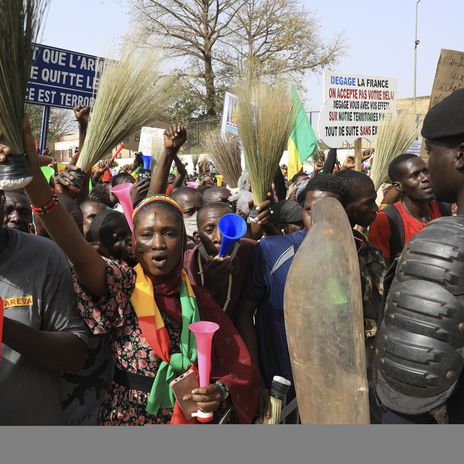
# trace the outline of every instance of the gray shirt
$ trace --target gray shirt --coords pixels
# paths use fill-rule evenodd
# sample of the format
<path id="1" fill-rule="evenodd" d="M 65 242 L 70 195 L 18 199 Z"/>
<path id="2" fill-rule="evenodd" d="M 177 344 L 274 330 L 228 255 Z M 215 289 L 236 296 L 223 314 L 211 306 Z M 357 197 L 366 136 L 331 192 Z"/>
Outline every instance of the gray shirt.
<path id="1" fill-rule="evenodd" d="M 0 254 L 0 295 L 5 301 L 5 317 L 13 319 L 38 330 L 72 332 L 87 341 L 88 331 L 76 307 L 76 298 L 73 288 L 70 268 L 65 257 L 58 247 L 50 240 L 9 229 L 7 246 Z M 0 363 L 0 425 L 59 425 L 63 423 L 62 398 L 60 383 L 60 372 L 45 368 L 24 356 L 2 343 L 2 359 Z"/>

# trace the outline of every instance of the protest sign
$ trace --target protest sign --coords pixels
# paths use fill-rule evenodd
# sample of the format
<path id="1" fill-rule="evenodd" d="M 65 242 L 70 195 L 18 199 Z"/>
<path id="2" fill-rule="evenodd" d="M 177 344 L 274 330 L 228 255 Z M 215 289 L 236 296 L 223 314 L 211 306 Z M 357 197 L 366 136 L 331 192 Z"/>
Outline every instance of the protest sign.
<path id="1" fill-rule="evenodd" d="M 54 146 L 55 147 L 55 151 L 62 151 L 73 150 L 79 147 L 79 143 L 78 139 L 75 140 L 56 142 Z"/>
<path id="2" fill-rule="evenodd" d="M 238 97 L 226 91 L 224 99 L 224 104 L 222 121 L 221 132 L 224 136 L 227 132 L 233 135 L 238 135 L 238 124 L 237 120 L 238 102 Z"/>
<path id="3" fill-rule="evenodd" d="M 98 88 L 100 76 L 103 69 L 104 60 L 98 57 L 33 43 L 33 56 L 30 76 L 26 94 L 26 103 L 52 107 L 71 108 L 78 105 L 89 106 L 93 105 Z"/>
<path id="4" fill-rule="evenodd" d="M 464 52 L 454 51 L 455 50 L 442 49 L 439 58 L 430 101 L 430 108 L 434 106 L 454 91 L 464 87 Z"/>
<path id="5" fill-rule="evenodd" d="M 429 108 L 430 109 L 454 91 L 464 87 L 464 52 L 446 49 L 441 49 L 440 56 L 438 62 L 430 99 Z M 421 143 L 420 156 L 423 158 L 427 159 L 427 155 L 424 143 Z"/>
<path id="6" fill-rule="evenodd" d="M 396 111 L 396 79 L 384 77 L 377 77 L 354 74 L 344 74 L 329 72 L 324 72 L 324 105 L 319 115 L 318 124 L 319 138 L 331 148 L 340 148 L 352 145 L 356 139 L 363 138 L 373 143 L 379 125 L 387 113 Z"/>
<path id="7" fill-rule="evenodd" d="M 143 155 L 150 156 L 156 156 L 160 155 L 164 148 L 164 129 L 157 128 L 151 127 L 143 127 L 140 135 L 139 150 Z"/>

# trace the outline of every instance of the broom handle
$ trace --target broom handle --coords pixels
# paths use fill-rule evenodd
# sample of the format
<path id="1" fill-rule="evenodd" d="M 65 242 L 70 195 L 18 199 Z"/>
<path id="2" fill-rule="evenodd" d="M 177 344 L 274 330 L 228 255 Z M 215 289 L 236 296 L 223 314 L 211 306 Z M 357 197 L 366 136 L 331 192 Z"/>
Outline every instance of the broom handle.
<path id="1" fill-rule="evenodd" d="M 121 143 L 118 148 L 114 155 L 112 156 L 110 165 L 112 164 L 120 152 L 125 148 L 125 144 L 123 143 Z"/>

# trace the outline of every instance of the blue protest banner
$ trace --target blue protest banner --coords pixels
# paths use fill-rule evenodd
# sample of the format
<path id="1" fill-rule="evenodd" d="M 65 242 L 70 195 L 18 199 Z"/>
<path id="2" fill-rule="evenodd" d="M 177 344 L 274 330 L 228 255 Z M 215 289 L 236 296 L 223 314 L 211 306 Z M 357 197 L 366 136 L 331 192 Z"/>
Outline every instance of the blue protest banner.
<path id="1" fill-rule="evenodd" d="M 33 62 L 26 95 L 26 103 L 63 108 L 72 108 L 77 105 L 92 106 L 97 92 L 101 73 L 103 69 L 104 60 L 98 57 L 38 44 L 33 44 Z"/>

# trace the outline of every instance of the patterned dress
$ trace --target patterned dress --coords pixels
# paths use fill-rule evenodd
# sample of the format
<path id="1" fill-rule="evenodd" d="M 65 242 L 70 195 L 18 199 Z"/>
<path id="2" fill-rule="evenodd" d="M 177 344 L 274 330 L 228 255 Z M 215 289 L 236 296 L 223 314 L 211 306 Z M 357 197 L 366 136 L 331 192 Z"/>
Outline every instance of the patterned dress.
<path id="1" fill-rule="evenodd" d="M 78 297 L 78 307 L 81 314 L 91 331 L 95 334 L 109 334 L 116 368 L 131 373 L 154 378 L 161 361 L 152 349 L 141 332 L 134 309 L 130 303 L 130 299 L 134 289 L 136 276 L 132 268 L 122 262 L 105 259 L 108 291 L 107 295 L 100 299 L 94 299 L 80 284 L 76 275 L 73 276 L 75 290 Z M 146 413 L 145 409 L 149 394 L 145 392 L 121 386 L 113 381 L 109 386 L 98 415 L 98 423 L 102 425 L 127 425 L 164 424 L 170 422 L 173 409 L 160 409 L 156 416 L 151 416 Z M 160 308 L 167 329 L 171 340 L 171 353 L 179 352 L 181 327 L 175 328 Z"/>

